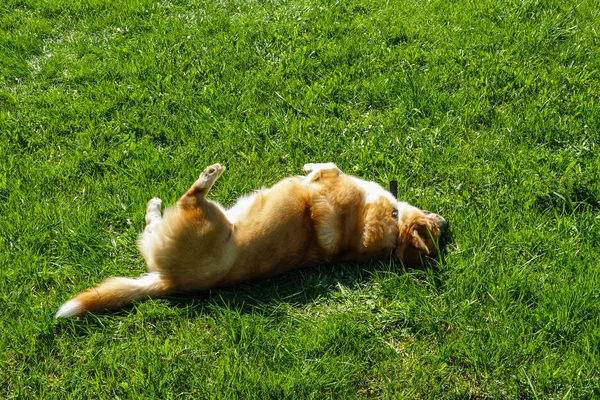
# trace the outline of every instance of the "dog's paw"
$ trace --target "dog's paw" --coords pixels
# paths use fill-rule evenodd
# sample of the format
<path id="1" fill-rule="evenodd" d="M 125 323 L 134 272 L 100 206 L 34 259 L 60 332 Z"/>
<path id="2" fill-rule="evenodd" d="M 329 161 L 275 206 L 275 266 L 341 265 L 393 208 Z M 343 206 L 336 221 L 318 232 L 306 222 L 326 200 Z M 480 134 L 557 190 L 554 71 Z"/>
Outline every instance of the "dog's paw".
<path id="1" fill-rule="evenodd" d="M 218 163 L 217 163 L 207 167 L 202 171 L 201 177 L 203 176 L 209 179 L 213 177 L 218 177 L 224 172 L 226 168 L 222 165 Z"/>
<path id="2" fill-rule="evenodd" d="M 200 175 L 197 182 L 201 188 L 210 187 L 222 174 L 226 168 L 222 165 L 217 163 L 210 166 L 206 167 Z"/>
<path id="3" fill-rule="evenodd" d="M 334 169 L 338 167 L 333 163 L 331 162 L 327 163 L 308 163 L 303 166 L 303 170 L 306 175 L 310 174 L 310 173 L 318 170 L 329 169 Z"/>
<path id="4" fill-rule="evenodd" d="M 152 198 L 149 202 L 148 200 L 147 207 L 149 209 L 156 209 L 160 210 L 160 209 L 162 205 L 162 201 L 160 198 L 154 197 L 156 198 Z"/>
<path id="5" fill-rule="evenodd" d="M 303 166 L 303 172 L 307 175 L 312 172 L 315 168 L 316 164 L 312 163 L 308 163 Z"/>

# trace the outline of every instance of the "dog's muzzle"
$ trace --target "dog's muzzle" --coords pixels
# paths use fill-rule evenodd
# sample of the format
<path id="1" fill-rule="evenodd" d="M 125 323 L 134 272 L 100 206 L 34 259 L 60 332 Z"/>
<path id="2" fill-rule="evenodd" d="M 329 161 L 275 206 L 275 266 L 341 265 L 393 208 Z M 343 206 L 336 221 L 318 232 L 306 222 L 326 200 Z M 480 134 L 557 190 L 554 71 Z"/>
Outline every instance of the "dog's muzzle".
<path id="1" fill-rule="evenodd" d="M 440 236 L 444 236 L 449 230 L 449 222 L 441 216 L 437 214 L 425 210 L 422 212 L 424 212 L 428 219 L 429 219 L 436 224 L 440 232 Z"/>

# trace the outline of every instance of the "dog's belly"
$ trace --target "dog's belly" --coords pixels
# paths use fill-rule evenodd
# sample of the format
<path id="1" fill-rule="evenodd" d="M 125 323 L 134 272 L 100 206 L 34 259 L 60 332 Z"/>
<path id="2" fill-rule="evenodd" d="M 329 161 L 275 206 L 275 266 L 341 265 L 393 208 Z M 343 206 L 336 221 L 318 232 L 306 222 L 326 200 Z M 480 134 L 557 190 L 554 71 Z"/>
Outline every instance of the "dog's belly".
<path id="1" fill-rule="evenodd" d="M 322 255 L 315 237 L 313 224 L 311 218 L 309 193 L 306 186 L 297 180 L 291 178 L 242 200 L 245 209 L 241 210 L 238 203 L 234 206 L 236 221 L 234 219 L 232 236 L 237 248 L 237 254 L 229 273 L 221 283 L 227 285 L 250 279 L 254 279 L 273 275 L 316 262 Z"/>
<path id="2" fill-rule="evenodd" d="M 162 273 L 169 277 L 180 290 L 200 290 L 211 287 L 224 286 L 275 275 L 300 267 L 336 261 L 364 261 L 378 259 L 390 254 L 385 238 L 389 236 L 395 239 L 381 224 L 395 226 L 395 222 L 391 218 L 391 203 L 382 188 L 383 195 L 374 190 L 367 191 L 362 182 L 349 177 L 331 177 L 317 183 L 295 178 L 287 179 L 267 189 L 262 190 L 241 199 L 230 210 L 222 210 L 213 214 L 223 216 L 222 220 L 210 222 L 206 213 L 196 224 L 186 225 L 169 236 L 173 238 L 164 243 L 176 243 L 176 247 L 164 246 L 159 252 L 164 258 Z M 376 229 L 365 229 L 366 215 L 371 215 Z M 373 239 L 365 248 L 364 232 L 370 233 Z M 372 216 L 373 212 L 382 201 L 381 211 Z M 174 230 L 175 222 L 166 223 L 170 230 Z M 175 221 L 189 221 L 189 218 L 180 218 Z M 208 203 L 202 210 L 208 211 Z"/>

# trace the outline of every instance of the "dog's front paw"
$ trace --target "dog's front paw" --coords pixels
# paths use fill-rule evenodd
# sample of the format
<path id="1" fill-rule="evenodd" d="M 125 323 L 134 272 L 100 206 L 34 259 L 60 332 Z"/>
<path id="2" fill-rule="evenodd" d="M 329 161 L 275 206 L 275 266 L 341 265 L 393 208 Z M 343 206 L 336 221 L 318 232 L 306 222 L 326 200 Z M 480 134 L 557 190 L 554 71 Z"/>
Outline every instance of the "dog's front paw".
<path id="1" fill-rule="evenodd" d="M 317 164 L 312 163 L 308 163 L 303 166 L 303 172 L 307 175 L 312 172 Z"/>
<path id="2" fill-rule="evenodd" d="M 319 170 L 330 169 L 336 169 L 337 167 L 334 162 L 331 162 L 327 163 L 308 163 L 303 166 L 303 170 L 306 175 L 307 175 L 312 172 Z"/>

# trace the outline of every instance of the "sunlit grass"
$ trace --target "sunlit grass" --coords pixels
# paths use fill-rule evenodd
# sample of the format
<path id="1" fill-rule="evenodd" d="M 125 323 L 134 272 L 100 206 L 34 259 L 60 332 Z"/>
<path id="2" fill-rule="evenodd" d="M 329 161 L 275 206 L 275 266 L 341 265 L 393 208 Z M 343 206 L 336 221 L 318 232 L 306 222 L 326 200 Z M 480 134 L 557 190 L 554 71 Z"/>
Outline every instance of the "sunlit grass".
<path id="1" fill-rule="evenodd" d="M 0 6 L 0 394 L 9 398 L 163 397 L 216 398 L 591 398 L 600 396 L 600 202 L 598 10 L 596 1 L 405 1 L 313 2 L 309 0 L 269 1 L 193 1 L 61 2 L 8 0 Z M 400 198 L 447 217 L 454 234 L 443 263 L 431 269 L 412 270 L 393 263 L 324 266 L 265 281 L 198 294 L 141 302 L 119 312 L 57 322 L 53 315 L 61 303 L 109 275 L 136 276 L 146 269 L 134 243 L 144 225 L 145 201 L 157 195 L 170 204 L 184 192 L 205 166 L 219 161 L 229 168 L 210 194 L 226 206 L 244 193 L 299 172 L 304 163 L 334 161 L 345 171 L 383 184 L 397 178 Z"/>

